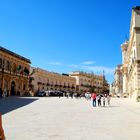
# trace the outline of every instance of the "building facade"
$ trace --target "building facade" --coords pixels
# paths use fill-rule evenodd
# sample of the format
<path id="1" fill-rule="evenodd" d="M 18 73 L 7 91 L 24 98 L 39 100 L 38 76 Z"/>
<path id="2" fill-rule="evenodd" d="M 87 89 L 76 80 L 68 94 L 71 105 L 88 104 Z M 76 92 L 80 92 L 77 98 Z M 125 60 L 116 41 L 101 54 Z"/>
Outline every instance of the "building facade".
<path id="1" fill-rule="evenodd" d="M 32 91 L 34 92 L 32 93 L 36 93 L 40 91 L 52 90 L 67 91 L 65 92 L 72 91 L 74 92 L 76 88 L 76 82 L 75 78 L 69 77 L 69 75 L 65 74 L 59 74 L 54 72 L 50 72 L 39 68 L 31 68 L 31 74 L 32 72 L 30 79 L 31 77 L 31 82 L 30 86 Z"/>
<path id="2" fill-rule="evenodd" d="M 8 50 L 6 48 L 0 47 L 0 90 L 1 90 L 3 94 L 12 95 L 21 95 L 26 94 L 27 90 L 28 92 L 29 82 L 29 73 L 30 65 L 31 61 L 28 59 L 15 53 Z"/>
<path id="3" fill-rule="evenodd" d="M 89 91 L 89 90 L 91 86 L 91 80 L 90 76 L 89 76 L 86 74 L 82 72 L 72 72 L 68 75 L 70 75 L 70 77 L 72 77 L 76 79 L 76 91 L 81 92 L 85 92 Z"/>
<path id="4" fill-rule="evenodd" d="M 122 66 L 123 84 L 123 94 L 126 95 L 131 98 L 136 99 L 137 99 L 138 96 L 140 96 L 140 6 L 136 7 L 135 6 L 132 10 L 131 24 L 130 27 L 130 36 L 129 40 L 125 42 L 125 43 L 121 45 L 122 51 Z"/>
<path id="5" fill-rule="evenodd" d="M 108 85 L 106 80 L 105 79 L 104 75 L 97 75 L 92 73 L 88 73 L 77 71 L 76 72 L 72 72 L 69 74 L 70 76 L 75 78 L 76 80 L 76 91 L 81 92 L 86 92 L 90 91 L 91 92 L 96 91 L 94 92 L 102 93 L 104 89 L 107 89 L 109 92 L 109 87 L 106 85 Z"/>

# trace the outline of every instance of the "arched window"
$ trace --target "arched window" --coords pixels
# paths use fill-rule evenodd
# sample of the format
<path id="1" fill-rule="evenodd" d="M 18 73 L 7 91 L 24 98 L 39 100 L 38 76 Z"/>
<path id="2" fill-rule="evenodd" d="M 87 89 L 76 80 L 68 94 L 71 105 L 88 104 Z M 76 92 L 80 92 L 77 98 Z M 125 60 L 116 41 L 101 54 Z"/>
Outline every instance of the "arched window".
<path id="1" fill-rule="evenodd" d="M 24 73 L 25 75 L 29 75 L 29 71 L 28 68 L 25 67 L 24 69 Z"/>
<path id="2" fill-rule="evenodd" d="M 5 70 L 9 71 L 10 69 L 10 62 L 7 60 L 5 60 Z"/>

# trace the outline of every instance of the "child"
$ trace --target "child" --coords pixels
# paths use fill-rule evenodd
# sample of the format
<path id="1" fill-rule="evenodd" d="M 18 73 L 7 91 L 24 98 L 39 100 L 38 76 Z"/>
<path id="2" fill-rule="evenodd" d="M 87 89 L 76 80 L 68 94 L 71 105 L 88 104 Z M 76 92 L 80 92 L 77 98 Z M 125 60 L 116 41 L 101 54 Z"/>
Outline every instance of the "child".
<path id="1" fill-rule="evenodd" d="M 105 98 L 104 94 L 102 98 L 103 106 L 104 108 L 105 106 Z"/>

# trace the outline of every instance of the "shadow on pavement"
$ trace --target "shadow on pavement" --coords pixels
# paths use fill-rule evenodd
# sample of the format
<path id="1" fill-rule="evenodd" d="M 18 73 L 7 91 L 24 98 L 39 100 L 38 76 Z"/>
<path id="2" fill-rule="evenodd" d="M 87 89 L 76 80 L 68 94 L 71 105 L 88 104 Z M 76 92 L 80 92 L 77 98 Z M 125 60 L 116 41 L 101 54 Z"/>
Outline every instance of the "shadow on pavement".
<path id="1" fill-rule="evenodd" d="M 4 98 L 0 98 L 0 111 L 2 114 L 2 115 L 14 110 L 18 109 L 19 108 L 29 104 L 39 99 L 35 98 L 27 97 L 22 97 L 10 96 L 12 97 Z"/>

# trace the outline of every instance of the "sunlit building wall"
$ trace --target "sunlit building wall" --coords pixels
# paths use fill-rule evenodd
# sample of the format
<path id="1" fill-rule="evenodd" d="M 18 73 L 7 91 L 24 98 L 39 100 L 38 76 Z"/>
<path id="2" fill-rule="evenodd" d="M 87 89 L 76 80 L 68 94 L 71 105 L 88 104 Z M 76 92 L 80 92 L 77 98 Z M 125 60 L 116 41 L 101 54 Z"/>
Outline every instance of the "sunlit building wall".
<path id="1" fill-rule="evenodd" d="M 127 94 L 128 97 L 135 99 L 139 96 L 140 96 L 140 6 L 136 7 L 135 6 L 132 10 L 131 24 L 130 27 L 130 36 L 129 40 L 125 42 L 125 43 L 121 45 L 122 51 L 122 58 L 123 63 L 122 67 L 123 77 L 123 94 Z"/>
<path id="2" fill-rule="evenodd" d="M 0 88 L 3 92 L 5 95 L 5 93 L 9 95 L 26 95 L 28 91 L 29 85 L 29 73 L 30 65 L 31 61 L 28 59 L 5 48 L 1 47 L 0 48 Z"/>
<path id="3" fill-rule="evenodd" d="M 69 77 L 69 75 L 65 74 L 61 74 L 44 70 L 40 68 L 31 68 L 31 74 L 32 72 L 30 79 L 31 77 L 31 83 L 30 85 L 33 92 L 36 93 L 40 91 L 53 90 L 59 90 L 68 92 L 71 91 L 75 91 L 76 86 L 76 82 L 75 78 Z"/>

